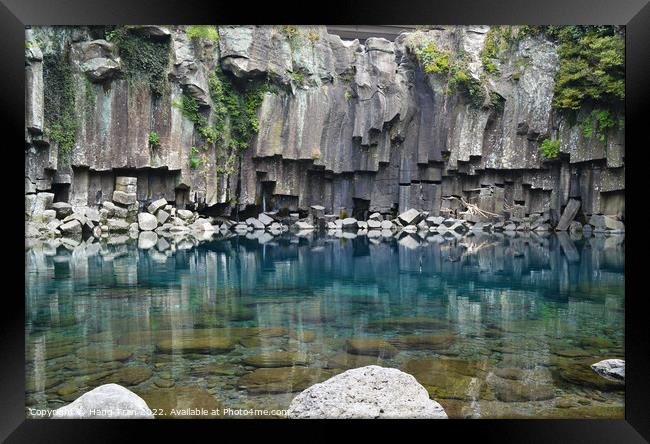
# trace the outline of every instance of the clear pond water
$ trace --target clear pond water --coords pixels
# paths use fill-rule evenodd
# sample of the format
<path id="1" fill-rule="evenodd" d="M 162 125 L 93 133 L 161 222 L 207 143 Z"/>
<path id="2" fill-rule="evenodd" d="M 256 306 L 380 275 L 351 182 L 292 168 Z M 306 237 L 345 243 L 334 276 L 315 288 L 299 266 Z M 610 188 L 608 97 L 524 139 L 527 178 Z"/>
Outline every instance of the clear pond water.
<path id="1" fill-rule="evenodd" d="M 232 409 L 230 414 L 243 417 L 271 415 L 280 417 L 296 393 L 347 369 L 372 364 L 395 367 L 412 374 L 446 410 L 450 417 L 473 418 L 553 417 L 564 418 L 623 418 L 624 386 L 596 375 L 588 366 L 604 358 L 624 358 L 624 237 L 519 234 L 503 235 L 370 237 L 283 234 L 277 237 L 260 233 L 239 236 L 219 234 L 161 240 L 151 249 L 138 249 L 138 239 L 118 238 L 78 244 L 38 243 L 26 248 L 26 403 L 29 408 L 59 408 L 96 386 L 113 381 L 141 395 L 160 417 L 203 415 L 195 409 Z"/>

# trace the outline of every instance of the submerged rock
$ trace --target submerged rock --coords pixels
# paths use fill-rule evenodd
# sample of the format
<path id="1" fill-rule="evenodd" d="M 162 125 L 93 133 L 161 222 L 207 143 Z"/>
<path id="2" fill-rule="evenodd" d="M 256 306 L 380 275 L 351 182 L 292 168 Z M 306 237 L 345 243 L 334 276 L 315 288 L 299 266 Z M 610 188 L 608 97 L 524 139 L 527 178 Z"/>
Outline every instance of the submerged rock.
<path id="1" fill-rule="evenodd" d="M 90 361 L 99 361 L 103 362 L 116 361 L 125 361 L 132 357 L 133 353 L 131 351 L 117 347 L 87 346 L 77 351 L 77 356 Z"/>
<path id="2" fill-rule="evenodd" d="M 126 366 L 118 369 L 114 372 L 104 378 L 100 378 L 102 383 L 113 383 L 122 384 L 128 386 L 132 386 L 137 385 L 151 378 L 153 373 L 151 369 L 141 366 Z"/>
<path id="3" fill-rule="evenodd" d="M 227 337 L 182 337 L 176 338 L 164 339 L 157 342 L 156 347 L 157 351 L 161 353 L 221 353 L 228 352 L 236 347 L 232 339 Z"/>
<path id="4" fill-rule="evenodd" d="M 326 368 L 333 369 L 347 369 L 367 366 L 370 365 L 383 365 L 383 359 L 379 357 L 373 356 L 357 355 L 344 352 L 340 352 L 328 358 L 326 364 Z"/>
<path id="5" fill-rule="evenodd" d="M 310 362 L 306 355 L 302 353 L 282 352 L 270 352 L 268 353 L 263 353 L 246 357 L 242 361 L 244 364 L 260 368 L 287 367 L 295 365 L 306 365 Z"/>
<path id="6" fill-rule="evenodd" d="M 555 397 L 554 388 L 548 381 L 539 381 L 526 379 L 524 382 L 518 380 L 502 378 L 490 373 L 486 380 L 494 392 L 497 399 L 506 402 L 517 402 L 536 401 L 552 399 Z"/>
<path id="7" fill-rule="evenodd" d="M 98 418 L 113 419 L 123 419 L 127 418 L 138 419 L 153 419 L 153 415 L 150 410 L 146 402 L 136 394 L 121 386 L 116 384 L 105 384 L 94 389 L 84 394 L 68 405 L 60 408 L 54 411 L 53 418 L 66 419 Z"/>
<path id="8" fill-rule="evenodd" d="M 174 386 L 175 386 L 175 382 L 173 380 L 169 379 L 165 379 L 158 377 L 160 378 L 156 378 L 153 380 L 153 384 L 157 387 L 162 388 L 170 388 Z"/>
<path id="9" fill-rule="evenodd" d="M 430 330 L 445 329 L 449 328 L 449 322 L 423 317 L 397 317 L 395 318 L 391 318 L 374 320 L 369 322 L 368 326 L 373 328 L 392 329 L 423 329 Z"/>
<path id="10" fill-rule="evenodd" d="M 291 418 L 371 419 L 384 418 L 446 419 L 447 415 L 440 404 L 430 399 L 426 390 L 414 377 L 399 370 L 372 365 L 347 371 L 309 388 L 294 398 L 289 407 L 287 415 Z"/>
<path id="11" fill-rule="evenodd" d="M 281 367 L 277 368 L 259 368 L 241 377 L 237 384 L 251 393 L 285 393 L 301 391 L 313 384 L 324 380 L 333 375 L 331 371 L 317 368 L 299 367 Z"/>
<path id="12" fill-rule="evenodd" d="M 346 342 L 347 349 L 349 353 L 359 355 L 375 356 L 389 358 L 397 354 L 398 350 L 388 342 L 382 339 L 368 338 L 359 338 L 357 339 L 348 339 Z"/>
<path id="13" fill-rule="evenodd" d="M 486 363 L 479 361 L 471 360 L 440 358 L 415 358 L 406 362 L 403 367 L 404 371 L 414 376 L 427 390 L 432 398 L 440 400 L 445 399 L 469 400 L 478 399 L 493 399 L 493 395 L 487 386 L 482 382 L 486 372 Z"/>
<path id="14" fill-rule="evenodd" d="M 447 349 L 455 340 L 455 336 L 450 334 L 442 334 L 438 335 L 425 335 L 401 336 L 390 340 L 390 343 L 399 349 L 426 350 L 436 350 Z"/>
<path id="15" fill-rule="evenodd" d="M 603 391 L 616 391 L 623 390 L 625 386 L 624 381 L 620 380 L 618 381 L 605 378 L 595 372 L 591 367 L 595 359 L 591 358 L 557 358 L 551 359 L 552 371 L 555 378 L 560 382 L 566 383 L 582 387 L 592 388 Z"/>

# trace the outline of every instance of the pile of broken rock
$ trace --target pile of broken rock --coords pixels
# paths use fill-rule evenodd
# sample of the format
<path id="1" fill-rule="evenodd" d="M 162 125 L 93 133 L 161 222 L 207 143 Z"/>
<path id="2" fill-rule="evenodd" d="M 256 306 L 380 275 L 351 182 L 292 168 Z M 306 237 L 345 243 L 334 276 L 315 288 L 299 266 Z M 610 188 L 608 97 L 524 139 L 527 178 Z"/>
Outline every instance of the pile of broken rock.
<path id="1" fill-rule="evenodd" d="M 154 232 L 160 235 L 174 235 L 192 232 L 234 231 L 238 235 L 260 230 L 275 236 L 291 229 L 300 233 L 321 229 L 331 235 L 346 233 L 372 236 L 378 233 L 430 233 L 459 235 L 475 232 L 537 232 L 562 231 L 591 233 L 620 234 L 625 232 L 624 223 L 614 216 L 593 214 L 585 225 L 575 219 L 580 204 L 570 202 L 557 222 L 553 221 L 549 212 L 531 214 L 523 218 L 498 216 L 482 221 L 472 217 L 457 218 L 430 215 L 428 211 L 421 211 L 411 208 L 395 217 L 389 214 L 371 213 L 366 221 L 348 217 L 341 218 L 331 214 L 325 214 L 324 207 L 316 205 L 311 207 L 308 216 L 301 219 L 298 213 L 291 213 L 287 216 L 279 217 L 277 212 L 264 212 L 239 222 L 224 218 L 203 217 L 197 212 L 186 209 L 178 209 L 164 199 L 155 200 L 146 207 L 146 211 L 140 212 L 135 190 L 135 178 L 118 176 L 112 201 L 104 201 L 98 209 L 89 207 L 75 207 L 65 202 L 53 202 L 54 193 L 39 193 L 26 204 L 26 237 L 46 239 L 56 237 L 72 238 L 87 237 L 101 238 L 111 235 L 136 234 L 140 232 Z"/>

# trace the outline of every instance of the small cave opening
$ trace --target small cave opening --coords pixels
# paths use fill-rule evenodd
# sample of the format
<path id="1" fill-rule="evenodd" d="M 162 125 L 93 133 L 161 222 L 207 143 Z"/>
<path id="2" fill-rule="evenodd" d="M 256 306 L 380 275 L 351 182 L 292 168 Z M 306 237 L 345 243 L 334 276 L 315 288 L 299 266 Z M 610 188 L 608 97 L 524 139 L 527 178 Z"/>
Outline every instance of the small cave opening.
<path id="1" fill-rule="evenodd" d="M 56 183 L 52 185 L 52 191 L 54 195 L 53 202 L 69 202 L 70 196 L 70 184 L 66 183 Z"/>
<path id="2" fill-rule="evenodd" d="M 181 209 L 185 209 L 188 203 L 190 203 L 189 187 L 185 186 L 178 186 L 175 190 L 175 204 L 176 208 Z"/>
<path id="3" fill-rule="evenodd" d="M 260 195 L 259 208 L 260 212 L 265 212 L 274 211 L 276 208 L 276 203 L 274 197 L 275 181 L 262 181 L 261 184 Z"/>
<path id="4" fill-rule="evenodd" d="M 199 211 L 203 215 L 211 217 L 223 217 L 227 218 L 231 216 L 232 210 L 232 206 L 229 202 L 219 203 L 210 206 L 206 206 Z"/>
<path id="5" fill-rule="evenodd" d="M 358 220 L 367 220 L 369 213 L 370 200 L 355 198 L 353 198 L 353 207 L 352 216 Z"/>

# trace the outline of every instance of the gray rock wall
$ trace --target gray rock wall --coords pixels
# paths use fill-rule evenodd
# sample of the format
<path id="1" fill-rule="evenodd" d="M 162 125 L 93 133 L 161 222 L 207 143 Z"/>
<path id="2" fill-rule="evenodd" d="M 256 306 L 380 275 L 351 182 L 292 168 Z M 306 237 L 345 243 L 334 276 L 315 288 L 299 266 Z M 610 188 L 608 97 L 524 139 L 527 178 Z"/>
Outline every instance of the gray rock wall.
<path id="1" fill-rule="evenodd" d="M 169 41 L 169 93 L 159 97 L 127 78 L 119 51 L 94 30 L 83 28 L 33 28 L 26 33 L 26 201 L 35 202 L 37 193 L 54 193 L 54 201 L 66 200 L 75 206 L 97 206 L 113 194 L 116 175 L 138 176 L 138 203 L 142 207 L 162 197 L 182 207 L 211 207 L 227 214 L 254 205 L 302 211 L 321 203 L 327 213 L 363 211 L 389 212 L 414 207 L 436 214 L 457 205 L 444 197 L 461 196 L 489 211 L 524 215 L 549 210 L 561 211 L 571 197 L 581 200 L 584 214 L 624 214 L 624 132 L 609 133 L 606 142 L 585 138 L 579 125 L 571 125 L 550 107 L 558 61 L 555 44 L 542 38 L 525 37 L 501 59 L 498 74 L 487 76 L 483 69 L 480 55 L 489 26 L 439 27 L 433 30 L 400 35 L 394 42 L 372 37 L 363 44 L 328 34 L 324 26 L 296 27 L 294 33 L 281 26 L 219 26 L 219 42 L 190 40 L 184 27 L 143 27 L 132 30 L 151 39 Z M 210 121 L 215 105 L 210 97 L 208 78 L 218 68 L 242 82 L 267 77 L 278 87 L 277 92 L 267 92 L 258 111 L 259 131 L 237 161 L 224 168 L 236 153 L 213 146 L 200 151 L 199 167 L 190 168 L 191 149 L 201 141 L 193 123 L 174 105 L 184 92 L 194 98 Z M 44 112 L 43 55 L 53 51 L 66 51 L 74 80 L 78 128 L 72 153 L 64 157 L 55 143 L 48 141 Z M 409 41 L 432 38 L 438 48 L 466 55 L 468 70 L 491 93 L 502 97 L 503 107 L 474 106 L 465 92 L 451 89 L 440 76 L 425 74 L 409 49 Z M 561 139 L 561 158 L 545 162 L 539 151 L 540 142 L 548 136 Z M 150 148 L 147 137 L 153 130 L 160 136 L 160 147 Z"/>

